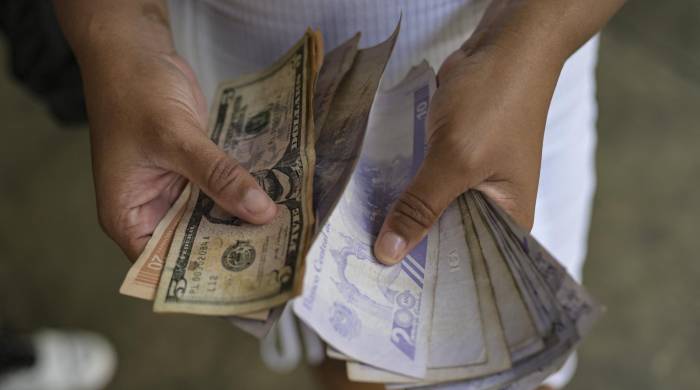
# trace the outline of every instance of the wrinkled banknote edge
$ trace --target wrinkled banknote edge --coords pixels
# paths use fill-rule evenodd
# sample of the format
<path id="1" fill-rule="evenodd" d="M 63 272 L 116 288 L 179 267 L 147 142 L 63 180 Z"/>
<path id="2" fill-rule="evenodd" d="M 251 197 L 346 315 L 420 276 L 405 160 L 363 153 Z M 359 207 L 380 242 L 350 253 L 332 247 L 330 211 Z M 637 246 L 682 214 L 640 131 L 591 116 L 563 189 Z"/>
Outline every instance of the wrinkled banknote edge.
<path id="1" fill-rule="evenodd" d="M 513 238 L 526 252 L 530 251 L 532 262 L 537 261 L 541 264 L 534 268 L 539 272 L 555 297 L 562 305 L 567 316 L 574 320 L 578 333 L 582 336 L 587 334 L 604 311 L 604 309 L 583 286 L 576 282 L 563 265 L 558 262 L 546 248 L 527 232 L 514 222 L 510 216 L 488 198 L 479 193 L 475 198 L 484 203 L 496 214 L 507 227 Z M 563 278 L 559 284 L 559 288 L 555 290 L 550 277 L 553 273 L 560 274 Z"/>
<path id="2" fill-rule="evenodd" d="M 524 269 L 523 277 L 532 285 L 537 292 L 536 298 L 537 302 L 546 302 L 549 307 L 547 314 L 551 325 L 547 334 L 542 337 L 542 340 L 545 344 L 545 348 L 557 343 L 559 339 L 579 341 L 580 337 L 577 331 L 576 322 L 579 317 L 572 317 L 563 308 L 563 302 L 570 298 L 558 296 L 551 286 L 546 284 L 538 270 L 533 265 L 529 257 L 522 249 L 517 242 L 512 239 L 507 239 L 513 237 L 508 226 L 502 223 L 490 208 L 473 194 L 470 195 L 469 199 L 474 205 L 475 201 L 481 202 L 483 207 L 479 208 L 483 216 L 493 220 L 495 222 L 488 226 L 493 229 L 493 237 L 500 236 L 505 238 L 505 244 L 515 255 L 515 261 L 518 265 L 519 269 Z M 564 274 L 559 273 L 559 275 L 563 280 Z"/>
<path id="3" fill-rule="evenodd" d="M 353 66 L 358 50 L 359 41 L 362 33 L 358 32 L 352 37 L 325 55 L 324 62 L 320 69 L 316 87 L 314 93 L 314 103 L 315 139 L 318 140 L 338 88 L 347 74 Z"/>
<path id="4" fill-rule="evenodd" d="M 592 314 L 588 312 L 574 311 L 575 318 L 570 318 L 567 312 L 558 312 L 564 316 L 558 320 L 563 322 L 558 326 L 554 327 L 554 333 L 546 339 L 547 343 L 545 349 L 531 356 L 515 362 L 512 369 L 498 373 L 465 381 L 457 381 L 448 383 L 434 384 L 419 388 L 432 389 L 478 390 L 489 389 L 506 389 L 515 390 L 526 389 L 539 383 L 562 366 L 565 360 L 581 340 L 577 325 L 581 316 L 586 317 Z M 388 388 L 405 388 L 405 385 L 389 385 Z M 559 300 L 566 298 L 559 295 Z"/>
<path id="5" fill-rule="evenodd" d="M 497 376 L 493 376 L 469 381 L 445 383 L 427 387 L 419 388 L 421 390 L 532 390 L 542 383 L 551 375 L 558 371 L 562 367 L 569 354 L 560 354 L 551 364 L 535 367 L 529 370 L 521 376 L 510 380 L 503 379 L 499 380 L 493 380 Z"/>
<path id="6" fill-rule="evenodd" d="M 304 215 L 307 216 L 304 226 L 305 232 L 305 237 L 300 243 L 301 249 L 298 256 L 295 270 L 293 287 L 291 291 L 291 296 L 283 302 L 302 294 L 306 263 L 306 256 L 310 249 L 316 232 L 317 221 L 314 205 L 313 192 L 314 194 L 313 182 L 315 173 L 316 161 L 315 143 L 317 138 L 313 112 L 314 104 L 314 94 L 319 73 L 323 63 L 324 53 L 323 37 L 319 30 L 312 30 L 308 27 L 307 34 L 311 39 L 310 46 L 311 51 L 309 60 L 317 60 L 312 65 L 311 73 L 308 80 L 310 93 L 307 94 L 307 103 L 306 117 L 307 131 L 304 137 L 306 144 L 305 186 L 304 190 L 306 195 L 303 204 Z M 302 156 L 302 164 L 304 161 L 304 156 Z"/>
<path id="7" fill-rule="evenodd" d="M 416 378 L 412 378 L 407 376 L 381 369 L 358 361 L 348 360 L 346 363 L 346 369 L 348 378 L 350 381 L 366 383 L 412 383 L 416 381 Z"/>
<path id="8" fill-rule="evenodd" d="M 486 225 L 491 232 L 491 236 L 498 246 L 502 254 L 508 258 L 508 263 L 511 268 L 512 275 L 519 275 L 524 286 L 529 288 L 520 292 L 527 297 L 534 303 L 537 310 L 543 313 L 547 325 L 545 332 L 540 336 L 543 342 L 548 346 L 548 341 L 557 330 L 562 328 L 575 330 L 575 326 L 562 309 L 560 301 L 546 284 L 538 270 L 534 268 L 532 263 L 528 256 L 514 239 L 509 229 L 479 197 L 478 192 L 470 192 L 462 197 L 466 204 L 470 205 L 475 212 L 481 216 L 483 220 L 487 221 Z M 531 312 L 532 319 L 535 313 Z"/>
<path id="9" fill-rule="evenodd" d="M 521 256 L 517 246 L 514 246 L 508 233 L 502 230 L 502 226 L 498 223 L 498 219 L 488 211 L 479 206 L 479 214 L 485 219 L 494 239 L 502 254 L 509 268 L 511 273 L 540 337 L 546 337 L 550 332 L 555 320 L 553 316 L 556 312 L 554 305 L 554 300 L 549 296 L 545 296 L 543 301 L 540 295 L 544 293 L 543 288 L 535 279 L 534 271 L 529 266 L 527 261 L 522 261 Z M 470 193 L 461 196 L 465 199 L 471 199 L 472 194 Z"/>
<path id="10" fill-rule="evenodd" d="M 511 273 L 506 260 L 502 253 L 492 232 L 475 204 L 468 199 L 467 203 L 475 231 L 483 253 L 487 269 L 489 273 L 500 316 L 504 327 L 504 332 L 513 360 L 518 360 L 542 349 L 544 345 L 536 328 L 518 287 Z"/>
<path id="11" fill-rule="evenodd" d="M 516 384 L 521 380 L 526 380 L 531 375 L 538 375 L 543 380 L 550 375 L 560 369 L 577 344 L 576 339 L 566 338 L 557 341 L 555 345 L 549 347 L 527 359 L 515 363 L 511 369 L 501 372 L 486 376 L 463 381 L 455 381 L 430 385 L 416 388 L 418 389 L 451 390 L 472 390 L 495 389 L 507 389 L 507 386 Z M 403 388 L 399 386 L 387 386 L 387 388 L 396 389 Z"/>
<path id="12" fill-rule="evenodd" d="M 559 327 L 557 332 L 547 339 L 545 349 L 525 359 L 518 361 L 509 369 L 487 375 L 464 380 L 449 381 L 438 383 L 432 383 L 417 387 L 409 385 L 393 384 L 386 385 L 388 389 L 416 388 L 421 389 L 453 389 L 468 390 L 503 389 L 512 384 L 516 383 L 533 374 L 541 373 L 543 378 L 556 371 L 562 366 L 564 361 L 573 351 L 580 340 L 573 326 Z"/>

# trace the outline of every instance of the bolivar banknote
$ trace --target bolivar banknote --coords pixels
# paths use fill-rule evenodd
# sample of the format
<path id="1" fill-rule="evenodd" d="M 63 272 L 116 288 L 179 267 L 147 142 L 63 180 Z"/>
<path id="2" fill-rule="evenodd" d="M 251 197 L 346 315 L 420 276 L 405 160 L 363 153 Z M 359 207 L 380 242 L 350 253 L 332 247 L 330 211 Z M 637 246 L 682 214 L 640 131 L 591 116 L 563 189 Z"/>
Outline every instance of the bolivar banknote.
<path id="1" fill-rule="evenodd" d="M 436 229 L 399 264 L 391 267 L 378 264 L 372 253 L 372 245 L 389 207 L 409 182 L 422 162 L 426 143 L 426 119 L 429 99 L 435 88 L 435 74 L 424 64 L 423 72 L 413 73 L 414 77 L 393 90 L 378 93 L 373 107 L 361 156 L 348 185 L 309 254 L 303 296 L 294 300 L 294 308 L 297 315 L 337 350 L 351 358 L 388 370 L 417 377 L 424 375 L 427 361 L 427 345 L 434 289 L 437 252 Z"/>
<path id="2" fill-rule="evenodd" d="M 529 234 L 517 225 L 497 206 L 478 192 L 470 192 L 459 198 L 463 210 L 477 223 L 484 223 L 491 232 L 488 236 L 481 236 L 479 240 L 494 240 L 498 237 L 507 239 L 500 244 L 513 245 L 509 250 L 501 245 L 501 251 L 507 251 L 516 257 L 522 267 L 534 267 L 535 273 L 525 274 L 542 299 L 554 298 L 558 306 L 552 314 L 554 323 L 547 336 L 543 338 L 544 347 L 539 351 L 515 361 L 512 368 L 499 373 L 469 380 L 421 387 L 427 389 L 464 390 L 499 389 L 520 390 L 531 389 L 562 366 L 566 358 L 585 334 L 589 331 L 591 325 L 601 313 L 602 308 L 596 303 L 580 285 L 576 283 L 561 265 Z M 403 388 L 406 386 L 397 385 L 388 388 Z"/>
<path id="3" fill-rule="evenodd" d="M 310 30 L 282 59 L 266 70 L 220 86 L 212 116 L 211 139 L 229 155 L 239 161 L 278 205 L 278 214 L 271 223 L 261 226 L 250 225 L 224 212 L 204 193 L 194 186 L 186 210 L 176 230 L 161 277 L 154 304 L 156 312 L 183 312 L 210 315 L 232 315 L 272 308 L 285 302 L 295 295 L 303 276 L 303 261 L 313 231 L 312 184 L 314 161 L 314 135 L 311 108 L 314 85 L 320 63 L 320 37 Z"/>
<path id="4" fill-rule="evenodd" d="M 446 376 L 435 377 L 436 370 L 429 370 L 424 381 L 399 383 L 400 377 L 393 383 L 386 384 L 388 389 L 418 388 L 422 389 L 499 390 L 522 390 L 531 389 L 560 367 L 600 312 L 600 308 L 590 297 L 542 247 L 525 231 L 512 222 L 505 213 L 479 193 L 470 191 L 456 200 L 460 207 L 472 258 L 482 257 L 487 268 L 498 262 L 505 264 L 512 275 L 519 274 L 520 283 L 527 284 L 530 288 L 518 287 L 523 298 L 527 297 L 538 305 L 546 306 L 546 310 L 534 310 L 545 313 L 550 325 L 536 347 L 521 348 L 536 334 L 531 315 L 509 318 L 517 323 L 504 325 L 505 337 L 511 352 L 512 366 L 486 375 Z M 515 305 L 524 307 L 526 303 L 501 299 L 514 291 L 506 278 L 496 269 L 487 269 L 498 305 L 503 304 L 504 308 L 498 307 L 501 317 L 510 317 L 511 313 L 503 316 L 505 310 L 511 310 Z M 387 373 L 380 373 L 376 368 L 354 364 L 348 374 L 359 378 L 368 377 L 379 380 L 392 377 Z M 474 251 L 476 247 L 480 248 L 481 254 Z M 524 314 L 519 307 L 516 312 Z"/>
<path id="5" fill-rule="evenodd" d="M 485 334 L 493 329 L 483 330 L 484 319 L 481 314 L 484 303 L 480 302 L 472 261 L 467 244 L 461 214 L 457 204 L 451 204 L 440 217 L 439 224 L 440 235 L 436 283 L 428 358 L 428 377 L 431 368 L 441 368 L 483 365 L 488 359 L 488 351 Z M 352 380 L 362 382 L 389 383 L 407 383 L 416 382 L 414 379 L 385 371 L 357 362 L 347 362 L 348 377 Z M 329 356 L 346 360 L 345 357 L 331 350 Z M 493 328 L 499 325 L 486 323 Z"/>
<path id="6" fill-rule="evenodd" d="M 353 378 L 393 383 L 401 388 L 478 377 L 509 369 L 511 365 L 509 353 L 492 286 L 479 243 L 474 234 L 473 227 L 470 220 L 464 221 L 460 217 L 454 222 L 452 213 L 461 213 L 458 208 L 451 207 L 446 212 L 446 221 L 451 221 L 455 224 L 451 227 L 455 234 L 452 238 L 466 244 L 458 247 L 454 241 L 450 247 L 456 249 L 467 250 L 461 255 L 470 259 L 478 300 L 485 353 L 484 359 L 480 359 L 466 364 L 447 364 L 443 362 L 442 367 L 428 367 L 425 377 L 418 381 L 407 376 L 399 377 L 395 373 L 381 372 L 376 368 L 352 366 L 348 363 L 348 372 Z M 429 345 L 429 354 L 440 353 L 439 346 L 447 341 L 441 339 L 449 335 L 444 333 L 440 334 L 432 333 Z M 458 329 L 463 329 L 468 323 L 451 325 Z M 436 301 L 434 306 L 443 304 Z"/>

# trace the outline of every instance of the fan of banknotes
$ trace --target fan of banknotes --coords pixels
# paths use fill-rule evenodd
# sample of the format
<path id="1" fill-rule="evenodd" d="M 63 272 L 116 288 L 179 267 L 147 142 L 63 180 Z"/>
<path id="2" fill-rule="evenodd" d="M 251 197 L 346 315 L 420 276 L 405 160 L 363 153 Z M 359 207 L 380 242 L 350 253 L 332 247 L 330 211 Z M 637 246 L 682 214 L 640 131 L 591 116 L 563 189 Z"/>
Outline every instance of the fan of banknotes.
<path id="1" fill-rule="evenodd" d="M 350 380 L 383 383 L 390 388 L 429 387 L 469 389 L 530 389 L 561 366 L 602 310 L 551 255 L 486 197 L 473 190 L 462 195 L 444 213 L 428 235 L 401 263 L 389 267 L 377 263 L 371 248 L 388 209 L 416 173 L 425 153 L 427 111 L 437 82 L 433 69 L 423 61 L 390 89 L 379 84 L 399 33 L 398 27 L 386 41 L 367 49 L 358 49 L 359 33 L 324 56 L 320 33 L 309 29 L 299 42 L 268 69 L 219 86 L 210 121 L 210 139 L 247 168 L 278 206 L 278 214 L 269 225 L 253 226 L 227 214 L 194 185 L 188 185 L 155 230 L 143 253 L 130 269 L 120 290 L 123 294 L 154 301 L 154 311 L 220 316 L 259 338 L 266 335 L 286 305 L 327 343 L 328 357 L 345 360 Z"/>

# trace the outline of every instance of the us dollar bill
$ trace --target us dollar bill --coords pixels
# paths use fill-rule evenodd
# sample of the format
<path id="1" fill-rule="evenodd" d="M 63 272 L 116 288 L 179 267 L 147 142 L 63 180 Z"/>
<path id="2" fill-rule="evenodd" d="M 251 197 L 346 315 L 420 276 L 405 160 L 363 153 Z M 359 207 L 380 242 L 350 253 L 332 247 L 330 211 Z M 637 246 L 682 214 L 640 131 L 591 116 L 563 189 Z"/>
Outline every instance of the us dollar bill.
<path id="1" fill-rule="evenodd" d="M 120 288 L 121 294 L 150 301 L 154 299 L 164 262 L 170 248 L 176 228 L 188 205 L 188 201 L 191 189 L 189 183 L 157 226 L 142 253 L 130 268 Z M 318 77 L 314 93 L 314 125 L 316 140 L 318 138 L 339 85 L 352 66 L 357 52 L 357 47 L 360 37 L 360 32 L 353 37 L 325 55 Z"/>
<path id="2" fill-rule="evenodd" d="M 315 80 L 321 63 L 321 43 L 319 34 L 309 31 L 294 47 L 275 64 L 263 71 L 220 86 L 212 113 L 211 140 L 247 168 L 278 206 L 278 214 L 272 222 L 263 226 L 254 226 L 228 214 L 216 205 L 209 196 L 194 186 L 185 211 L 175 231 L 158 287 L 154 303 L 155 312 L 181 312 L 208 315 L 232 315 L 269 309 L 285 302 L 296 294 L 303 277 L 303 262 L 313 230 L 312 185 L 314 162 L 314 130 L 311 106 Z"/>
<path id="3" fill-rule="evenodd" d="M 175 230 L 185 211 L 191 190 L 191 185 L 188 184 L 157 226 L 142 253 L 130 268 L 120 288 L 121 294 L 150 301 L 154 299 L 166 256 L 171 245 Z M 269 316 L 269 309 L 237 315 L 244 321 L 251 321 L 256 322 L 267 321 Z M 231 317 L 230 321 L 235 322 L 238 318 Z"/>

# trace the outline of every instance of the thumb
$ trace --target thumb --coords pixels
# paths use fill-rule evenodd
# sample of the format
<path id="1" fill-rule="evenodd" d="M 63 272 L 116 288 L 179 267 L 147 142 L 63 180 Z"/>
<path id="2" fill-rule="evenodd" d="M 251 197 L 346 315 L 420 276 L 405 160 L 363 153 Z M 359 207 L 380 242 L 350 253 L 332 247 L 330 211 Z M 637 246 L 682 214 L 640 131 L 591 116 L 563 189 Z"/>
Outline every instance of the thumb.
<path id="1" fill-rule="evenodd" d="M 440 164 L 429 154 L 408 188 L 402 193 L 387 215 L 374 246 L 374 254 L 379 261 L 387 265 L 395 264 L 401 260 L 423 239 L 442 213 L 453 200 L 468 188 L 467 180 L 463 177 L 459 177 L 451 170 L 444 168 L 444 164 Z"/>
<path id="2" fill-rule="evenodd" d="M 277 211 L 276 205 L 262 189 L 248 171 L 237 161 L 229 156 L 200 131 L 188 133 L 189 139 L 174 155 L 176 169 L 204 191 L 220 207 L 232 215 L 254 224 L 262 224 L 270 222 L 275 216 Z"/>

